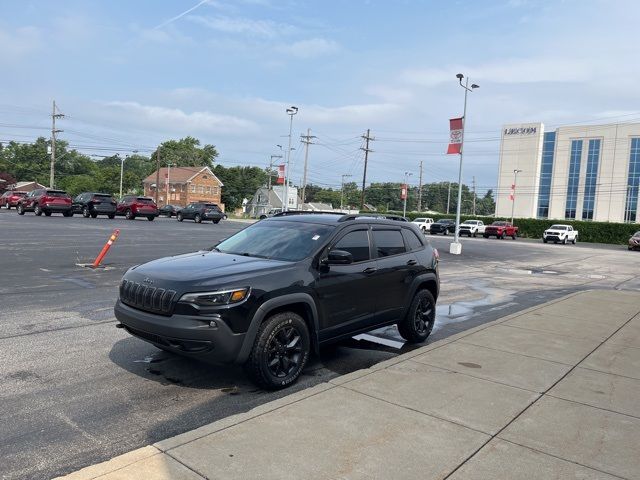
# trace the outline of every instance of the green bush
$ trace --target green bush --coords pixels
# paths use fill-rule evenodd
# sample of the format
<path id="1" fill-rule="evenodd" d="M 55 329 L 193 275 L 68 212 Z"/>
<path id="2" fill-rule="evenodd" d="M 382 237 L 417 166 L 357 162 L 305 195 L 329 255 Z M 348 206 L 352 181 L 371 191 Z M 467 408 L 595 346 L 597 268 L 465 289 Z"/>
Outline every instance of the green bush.
<path id="1" fill-rule="evenodd" d="M 579 232 L 579 241 L 585 242 L 626 245 L 630 236 L 640 229 L 640 224 L 613 223 L 559 220 L 531 219 L 521 219 L 515 218 L 514 223 L 519 229 L 519 236 L 526 238 L 542 238 L 543 232 L 553 224 L 563 224 L 570 225 Z M 406 217 L 410 220 L 420 217 L 426 217 L 433 218 L 435 222 L 440 219 L 449 218 L 455 219 L 455 213 L 447 215 L 445 214 L 429 214 L 414 212 L 407 212 Z M 510 219 L 504 218 L 461 215 L 461 222 L 470 219 L 482 219 L 486 225 L 494 221 L 503 220 L 510 221 Z M 402 212 L 388 212 L 395 214 L 402 215 Z"/>

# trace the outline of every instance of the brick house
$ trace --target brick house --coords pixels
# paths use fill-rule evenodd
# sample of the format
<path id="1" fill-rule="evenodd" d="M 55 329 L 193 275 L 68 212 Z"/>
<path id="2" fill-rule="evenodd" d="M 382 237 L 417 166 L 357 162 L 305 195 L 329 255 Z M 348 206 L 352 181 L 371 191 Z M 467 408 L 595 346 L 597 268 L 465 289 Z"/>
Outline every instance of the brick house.
<path id="1" fill-rule="evenodd" d="M 170 204 L 184 207 L 188 204 L 195 201 L 204 201 L 218 204 L 223 211 L 225 206 L 221 203 L 221 191 L 223 184 L 210 168 L 206 167 L 162 167 L 159 174 L 160 182 L 158 196 L 158 202 L 159 206 Z M 156 192 L 156 173 L 155 171 L 143 180 L 144 195 L 155 198 Z M 167 180 L 169 184 L 169 193 L 167 199 Z"/>

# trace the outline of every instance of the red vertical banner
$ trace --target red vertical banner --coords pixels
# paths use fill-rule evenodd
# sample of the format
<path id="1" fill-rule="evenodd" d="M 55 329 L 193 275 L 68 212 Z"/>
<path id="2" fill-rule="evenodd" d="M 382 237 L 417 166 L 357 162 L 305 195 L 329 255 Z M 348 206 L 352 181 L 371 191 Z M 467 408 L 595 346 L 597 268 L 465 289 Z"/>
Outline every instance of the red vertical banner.
<path id="1" fill-rule="evenodd" d="M 283 163 L 282 165 L 278 165 L 278 177 L 276 183 L 279 184 L 284 184 L 285 176 L 285 166 Z"/>
<path id="2" fill-rule="evenodd" d="M 447 150 L 447 154 L 460 154 L 462 150 L 463 132 L 463 118 L 455 118 L 450 120 L 450 142 Z"/>
<path id="3" fill-rule="evenodd" d="M 402 184 L 401 187 L 401 194 L 400 198 L 401 200 L 405 200 L 407 197 L 407 191 L 408 187 L 407 184 Z"/>

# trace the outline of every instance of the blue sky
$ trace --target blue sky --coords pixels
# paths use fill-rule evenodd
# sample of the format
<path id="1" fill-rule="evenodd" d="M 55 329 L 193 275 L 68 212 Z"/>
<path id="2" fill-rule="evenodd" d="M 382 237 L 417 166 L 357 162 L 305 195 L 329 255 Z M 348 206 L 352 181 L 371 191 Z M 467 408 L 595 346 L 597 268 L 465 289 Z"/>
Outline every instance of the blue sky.
<path id="1" fill-rule="evenodd" d="M 605 123 L 640 120 L 640 98 L 637 35 L 640 2 L 629 0 L 601 1 L 431 1 L 171 0 L 50 1 L 4 0 L 0 6 L 0 52 L 3 68 L 0 96 L 0 140 L 29 140 L 47 134 L 52 99 L 68 117 L 60 121 L 61 137 L 88 154 L 149 152 L 162 140 L 192 135 L 219 148 L 221 164 L 266 166 L 280 143 L 286 149 L 289 119 L 284 110 L 291 104 L 300 107 L 293 126 L 292 179 L 301 179 L 303 152 L 298 138 L 308 127 L 317 138 L 309 153 L 309 182 L 339 188 L 342 173 L 361 181 L 363 162 L 361 135 L 369 128 L 374 138 L 367 177 L 369 181 L 401 181 L 406 170 L 413 173 L 409 183 L 418 184 L 419 162 L 424 161 L 424 182 L 457 180 L 457 156 L 446 156 L 448 119 L 462 114 L 463 90 L 456 84 L 455 73 L 462 72 L 482 87 L 469 97 L 464 183 L 475 177 L 481 191 L 496 185 L 500 127 L 508 122 L 541 121 L 549 128 L 568 123 Z"/>

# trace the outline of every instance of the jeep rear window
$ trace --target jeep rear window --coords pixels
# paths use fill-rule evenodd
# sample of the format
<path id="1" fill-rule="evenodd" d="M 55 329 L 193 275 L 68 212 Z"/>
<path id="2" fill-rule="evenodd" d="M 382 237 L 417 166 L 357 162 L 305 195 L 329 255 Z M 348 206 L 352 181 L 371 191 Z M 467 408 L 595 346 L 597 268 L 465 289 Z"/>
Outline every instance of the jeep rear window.
<path id="1" fill-rule="evenodd" d="M 286 261 L 299 261 L 309 256 L 324 244 L 335 227 L 308 223 L 279 221 L 275 222 L 261 221 L 241 231 L 219 244 L 215 250 L 225 253 L 252 257 L 265 258 Z"/>

